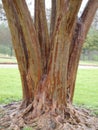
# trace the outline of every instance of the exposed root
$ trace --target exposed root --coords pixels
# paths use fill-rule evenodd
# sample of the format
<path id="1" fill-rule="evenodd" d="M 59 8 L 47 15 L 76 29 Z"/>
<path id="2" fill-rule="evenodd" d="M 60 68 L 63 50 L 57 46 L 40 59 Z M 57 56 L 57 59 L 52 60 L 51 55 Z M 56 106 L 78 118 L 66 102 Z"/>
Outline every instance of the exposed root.
<path id="1" fill-rule="evenodd" d="M 37 109 L 35 111 L 32 102 L 28 107 L 24 109 L 20 109 L 20 103 L 13 103 L 15 104 L 10 104 L 6 106 L 2 106 L 4 107 L 0 109 L 0 130 L 23 130 L 21 129 L 28 126 L 32 128 L 32 130 L 97 130 L 98 128 L 98 118 L 96 118 L 92 116 L 89 115 L 89 111 L 85 110 L 86 109 L 81 109 L 73 107 L 72 105 L 68 104 L 67 108 L 63 111 L 65 112 L 60 114 L 54 113 L 53 114 L 52 109 L 50 112 L 48 111 L 44 113 L 38 114 L 36 118 L 33 117 L 35 116 L 32 116 Z"/>

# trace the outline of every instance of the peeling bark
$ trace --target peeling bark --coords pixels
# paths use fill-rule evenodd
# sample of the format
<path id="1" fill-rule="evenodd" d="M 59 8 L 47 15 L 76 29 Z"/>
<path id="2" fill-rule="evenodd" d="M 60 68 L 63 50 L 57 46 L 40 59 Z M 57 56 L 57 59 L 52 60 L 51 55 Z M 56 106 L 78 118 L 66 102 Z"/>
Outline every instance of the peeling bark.
<path id="1" fill-rule="evenodd" d="M 16 54 L 17 59 L 21 77 L 23 89 L 23 94 L 24 100 L 22 108 L 24 107 L 16 117 L 17 119 L 22 118 L 30 112 L 29 118 L 33 119 L 45 113 L 53 114 L 60 117 L 62 121 L 62 114 L 65 119 L 65 115 L 69 115 L 71 119 L 70 113 L 72 114 L 71 110 L 75 113 L 73 109 L 68 109 L 70 102 L 72 101 L 75 87 L 75 82 L 79 59 L 83 43 L 87 34 L 88 30 L 90 26 L 95 13 L 98 6 L 97 0 L 89 0 L 89 1 L 82 15 L 80 20 L 77 20 L 77 16 L 82 0 L 64 0 L 60 1 L 60 0 L 52 1 L 52 14 L 51 18 L 50 37 L 49 35 L 46 18 L 45 9 L 45 0 L 35 0 L 35 19 L 34 24 L 27 7 L 25 0 L 2 0 L 9 24 L 12 36 L 14 49 Z M 93 8 L 91 11 L 91 6 Z"/>
<path id="2" fill-rule="evenodd" d="M 49 88 L 51 88 L 49 92 L 50 94 L 51 92 L 51 97 L 54 97 L 54 100 L 58 100 L 58 104 L 65 104 L 66 106 L 67 99 L 66 101 L 67 89 L 67 75 L 68 67 L 67 69 L 68 64 L 69 54 L 69 49 L 71 41 L 72 35 L 72 31 L 70 33 L 68 26 L 69 26 L 68 24 L 70 23 L 70 30 L 72 30 L 73 30 L 74 26 L 74 22 L 75 22 L 78 11 L 81 4 L 81 0 L 76 3 L 75 1 L 71 1 L 72 3 L 67 10 L 66 8 L 65 8 L 68 3 L 64 1 L 57 1 L 57 10 L 56 23 L 56 27 L 55 25 L 53 36 L 51 41 L 53 50 L 52 49 L 52 53 L 50 57 L 50 61 L 49 68 L 50 66 L 49 74 L 51 78 L 50 79 L 50 84 Z M 76 5 L 77 9 L 72 7 L 75 7 Z M 70 22 L 71 20 L 73 22 Z M 58 98 L 61 97 L 60 99 Z M 65 14 L 66 12 L 66 16 Z M 71 16 L 73 17 L 70 17 Z"/>

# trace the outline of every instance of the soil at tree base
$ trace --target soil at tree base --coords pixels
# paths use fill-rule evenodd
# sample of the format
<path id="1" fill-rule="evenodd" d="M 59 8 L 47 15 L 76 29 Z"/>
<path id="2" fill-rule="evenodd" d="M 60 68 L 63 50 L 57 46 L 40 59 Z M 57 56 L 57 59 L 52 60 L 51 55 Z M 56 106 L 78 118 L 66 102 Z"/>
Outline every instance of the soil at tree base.
<path id="1" fill-rule="evenodd" d="M 15 102 L 7 105 L 1 105 L 0 108 L 0 130 L 24 130 L 24 128 L 30 127 L 31 129 L 29 130 L 98 130 L 98 118 L 94 116 L 91 115 L 91 111 L 83 108 L 74 107 L 69 105 L 69 107 L 68 107 L 65 115 L 60 115 L 50 114 L 49 112 L 41 114 L 40 116 L 34 119 L 32 119 L 30 115 L 31 115 L 32 112 L 29 112 L 30 105 L 28 108 L 28 112 L 27 110 L 23 110 L 25 111 L 25 117 L 21 116 L 18 115 L 24 112 L 18 113 L 19 107 L 21 103 L 22 102 Z M 27 111 L 27 114 L 26 112 Z"/>

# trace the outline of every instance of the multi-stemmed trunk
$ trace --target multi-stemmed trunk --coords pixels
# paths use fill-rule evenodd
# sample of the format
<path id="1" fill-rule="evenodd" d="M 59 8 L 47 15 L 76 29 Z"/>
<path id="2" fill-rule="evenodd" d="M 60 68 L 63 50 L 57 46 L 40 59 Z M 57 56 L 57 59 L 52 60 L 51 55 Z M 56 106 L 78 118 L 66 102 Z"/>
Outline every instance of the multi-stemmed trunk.
<path id="1" fill-rule="evenodd" d="M 80 18 L 76 20 L 76 23 L 73 35 L 72 40 L 70 47 L 69 55 L 68 68 L 68 76 L 67 74 L 68 80 L 68 86 L 70 89 L 70 101 L 74 100 L 73 99 L 74 91 L 75 87 L 75 83 L 76 79 L 78 66 L 81 53 L 83 45 L 84 42 L 90 27 L 93 20 L 95 14 L 98 7 L 98 1 L 94 0 L 93 2 L 93 0 L 89 0 Z"/>
<path id="2" fill-rule="evenodd" d="M 68 1 L 62 0 L 63 1 L 57 0 L 52 0 L 51 23 L 49 34 L 47 24 L 45 10 L 45 0 L 35 0 L 35 9 L 34 24 L 27 7 L 25 0 L 2 0 L 8 21 L 11 32 L 13 42 L 13 46 L 15 51 L 16 56 L 21 77 L 23 93 L 23 99 L 24 101 L 22 105 L 26 108 L 31 102 L 33 105 L 34 116 L 36 116 L 47 111 L 59 112 L 63 112 L 66 108 L 67 104 L 72 102 L 75 86 L 76 75 L 79 61 L 80 55 L 84 41 L 98 6 L 98 0 L 89 0 L 80 18 L 77 17 L 81 4 L 82 0 L 72 0 Z"/>

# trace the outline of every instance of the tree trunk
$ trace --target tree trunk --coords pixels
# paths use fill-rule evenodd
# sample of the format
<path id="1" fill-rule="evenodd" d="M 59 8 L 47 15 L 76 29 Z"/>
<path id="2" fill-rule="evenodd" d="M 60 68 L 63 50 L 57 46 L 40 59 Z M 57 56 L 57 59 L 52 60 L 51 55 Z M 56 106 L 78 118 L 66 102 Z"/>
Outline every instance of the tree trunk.
<path id="1" fill-rule="evenodd" d="M 60 114 L 71 113 L 67 111 L 68 105 L 72 101 L 74 92 L 76 76 L 80 55 L 82 48 L 83 43 L 95 13 L 98 6 L 97 0 L 89 0 L 89 1 L 82 15 L 80 20 L 77 20 L 77 16 L 82 0 L 75 1 L 75 0 L 66 1 L 64 0 L 60 1 L 60 0 L 52 1 L 52 12 L 51 19 L 50 36 L 48 30 L 45 11 L 45 0 L 35 0 L 35 17 L 34 24 L 27 7 L 25 0 L 2 0 L 8 21 L 11 32 L 13 43 L 14 48 L 16 56 L 21 77 L 23 92 L 23 96 L 24 102 L 22 103 L 22 107 L 26 108 L 27 106 L 28 110 L 26 109 L 27 114 L 31 109 L 32 111 L 32 119 L 44 113 L 53 113 L 58 115 Z M 91 6 L 93 6 L 93 10 L 91 12 Z M 29 108 L 30 102 L 32 107 Z M 91 15 L 91 17 L 88 16 Z"/>
<path id="2" fill-rule="evenodd" d="M 76 78 L 78 66 L 81 53 L 84 41 L 86 37 L 92 22 L 95 14 L 98 7 L 98 1 L 94 0 L 93 2 L 93 0 L 89 0 L 80 18 L 81 19 L 76 20 L 75 30 L 74 31 L 72 40 L 70 48 L 69 56 L 68 69 L 68 74 L 67 76 L 68 84 L 67 83 L 68 87 L 67 87 L 70 94 L 69 95 L 70 100 L 72 103 L 74 93 L 75 85 Z"/>

